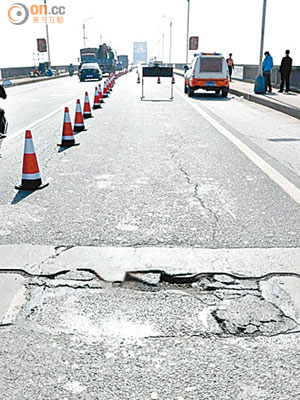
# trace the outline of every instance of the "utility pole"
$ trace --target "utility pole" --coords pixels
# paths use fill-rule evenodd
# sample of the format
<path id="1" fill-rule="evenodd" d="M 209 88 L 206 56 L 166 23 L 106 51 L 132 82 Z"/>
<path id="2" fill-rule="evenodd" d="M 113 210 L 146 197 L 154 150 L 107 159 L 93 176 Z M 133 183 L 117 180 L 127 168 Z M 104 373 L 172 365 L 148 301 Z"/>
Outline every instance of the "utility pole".
<path id="1" fill-rule="evenodd" d="M 172 47 L 172 24 L 173 24 L 171 19 L 170 24 L 170 40 L 169 55 L 169 63 L 171 63 L 171 59 Z"/>
<path id="2" fill-rule="evenodd" d="M 86 48 L 86 36 L 85 25 L 83 22 L 83 40 L 84 48 Z"/>
<path id="3" fill-rule="evenodd" d="M 91 19 L 93 19 L 93 17 L 90 17 L 86 19 L 83 22 L 83 38 L 84 48 L 86 48 L 86 38 L 87 40 L 86 33 L 86 27 L 85 22 L 86 22 Z"/>
<path id="4" fill-rule="evenodd" d="M 263 0 L 263 8 L 262 19 L 261 38 L 260 50 L 259 63 L 259 69 L 258 73 L 259 75 L 262 74 L 262 64 L 263 54 L 264 42 L 265 26 L 266 12 L 267 0 Z"/>
<path id="5" fill-rule="evenodd" d="M 186 47 L 186 64 L 188 64 L 188 60 L 189 44 L 189 31 L 190 15 L 190 0 L 187 0 L 188 4 L 187 15 L 187 30 Z"/>
<path id="6" fill-rule="evenodd" d="M 170 41 L 169 46 L 169 63 L 171 63 L 172 51 L 172 31 L 173 21 L 171 17 L 170 19 L 170 17 L 166 15 L 162 15 L 163 18 L 167 18 L 170 22 L 170 32 L 169 34 L 170 38 L 169 36 Z"/>
<path id="7" fill-rule="evenodd" d="M 50 48 L 49 37 L 48 20 L 47 1 L 48 0 L 44 0 L 44 4 L 46 7 L 46 30 L 47 46 L 48 54 L 48 58 L 49 68 L 51 65 Z"/>
<path id="8" fill-rule="evenodd" d="M 264 94 L 266 90 L 264 77 L 262 75 L 262 64 L 263 52 L 264 44 L 265 24 L 266 14 L 267 0 L 263 0 L 262 24 L 261 33 L 260 53 L 259 58 L 258 75 L 256 78 L 254 88 L 254 92 L 257 94 Z"/>

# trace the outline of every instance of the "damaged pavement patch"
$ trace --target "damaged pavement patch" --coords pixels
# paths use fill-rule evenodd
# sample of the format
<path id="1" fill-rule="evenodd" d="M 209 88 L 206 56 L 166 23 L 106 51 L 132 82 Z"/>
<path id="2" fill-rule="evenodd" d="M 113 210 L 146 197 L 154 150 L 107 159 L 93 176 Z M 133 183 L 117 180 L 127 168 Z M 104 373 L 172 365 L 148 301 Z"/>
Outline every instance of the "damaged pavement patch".
<path id="1" fill-rule="evenodd" d="M 76 334 L 92 342 L 101 341 L 103 337 L 136 338 L 204 337 L 213 335 L 222 336 L 272 336 L 297 332 L 299 328 L 298 322 L 287 312 L 287 308 L 281 309 L 281 303 L 275 304 L 263 296 L 261 286 L 273 280 L 274 276 L 259 278 L 246 278 L 223 274 L 171 275 L 160 270 L 127 273 L 123 282 L 107 282 L 102 280 L 94 273 L 87 271 L 72 271 L 49 278 L 45 277 L 35 277 L 27 279 L 26 286 L 31 293 L 31 299 L 23 310 L 22 317 L 33 329 L 51 331 L 66 334 Z M 292 277 L 298 282 L 300 277 Z"/>

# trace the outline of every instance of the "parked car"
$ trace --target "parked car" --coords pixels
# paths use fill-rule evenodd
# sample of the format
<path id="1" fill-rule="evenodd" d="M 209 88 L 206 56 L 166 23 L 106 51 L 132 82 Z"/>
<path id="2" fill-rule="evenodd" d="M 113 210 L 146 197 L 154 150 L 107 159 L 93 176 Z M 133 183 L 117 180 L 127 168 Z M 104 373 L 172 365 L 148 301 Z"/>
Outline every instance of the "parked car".
<path id="1" fill-rule="evenodd" d="M 227 97 L 229 90 L 229 78 L 228 67 L 225 58 L 219 53 L 200 53 L 194 57 L 190 68 L 186 66 L 185 68 L 184 83 L 184 92 L 188 94 L 191 98 L 196 90 L 200 89 L 208 91 L 213 91 L 218 94 L 221 92 L 223 97 Z"/>
<path id="2" fill-rule="evenodd" d="M 102 72 L 98 64 L 96 63 L 84 63 L 86 64 L 82 64 L 82 65 L 79 72 L 79 77 L 81 82 L 82 82 L 89 79 L 94 79 L 101 80 L 102 78 Z"/>

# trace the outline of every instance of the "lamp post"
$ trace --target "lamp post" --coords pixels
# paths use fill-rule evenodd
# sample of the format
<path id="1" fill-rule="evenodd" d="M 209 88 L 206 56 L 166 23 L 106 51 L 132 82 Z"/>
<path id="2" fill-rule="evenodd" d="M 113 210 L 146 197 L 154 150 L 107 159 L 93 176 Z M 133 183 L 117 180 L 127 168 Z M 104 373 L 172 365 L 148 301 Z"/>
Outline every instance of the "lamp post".
<path id="1" fill-rule="evenodd" d="M 190 16 L 190 0 L 187 0 L 188 4 L 187 13 L 187 30 L 186 47 L 186 64 L 188 64 L 188 60 L 189 44 L 189 32 Z"/>
<path id="2" fill-rule="evenodd" d="M 258 74 L 260 75 L 262 72 L 262 64 L 263 52 L 264 42 L 265 26 L 266 12 L 267 0 L 263 0 L 263 8 L 262 19 L 261 38 L 260 50 L 259 63 L 259 69 Z"/>
<path id="3" fill-rule="evenodd" d="M 86 19 L 83 22 L 83 38 L 84 48 L 86 48 L 86 38 L 87 40 L 86 33 L 86 29 L 85 22 L 87 22 L 87 21 L 92 19 L 94 17 L 90 17 Z"/>
<path id="4" fill-rule="evenodd" d="M 266 14 L 267 0 L 263 0 L 262 24 L 261 33 L 260 53 L 259 57 L 258 76 L 257 76 L 255 81 L 254 92 L 257 94 L 264 94 L 265 92 L 265 81 L 263 76 L 262 75 L 262 62 L 263 54 L 264 42 L 265 24 Z"/>
<path id="5" fill-rule="evenodd" d="M 48 20 L 47 1 L 48 0 L 44 0 L 44 4 L 46 7 L 46 34 L 47 42 L 48 58 L 48 62 L 50 68 L 51 65 L 50 48 L 49 37 Z"/>
<path id="6" fill-rule="evenodd" d="M 165 36 L 163 32 L 162 34 L 162 63 L 164 60 L 164 36 Z"/>
<path id="7" fill-rule="evenodd" d="M 170 21 L 169 30 L 170 31 L 169 34 L 170 38 L 169 49 L 169 63 L 171 63 L 172 51 L 172 30 L 173 22 L 172 18 L 169 17 L 165 15 L 162 15 L 162 17 L 166 18 Z"/>

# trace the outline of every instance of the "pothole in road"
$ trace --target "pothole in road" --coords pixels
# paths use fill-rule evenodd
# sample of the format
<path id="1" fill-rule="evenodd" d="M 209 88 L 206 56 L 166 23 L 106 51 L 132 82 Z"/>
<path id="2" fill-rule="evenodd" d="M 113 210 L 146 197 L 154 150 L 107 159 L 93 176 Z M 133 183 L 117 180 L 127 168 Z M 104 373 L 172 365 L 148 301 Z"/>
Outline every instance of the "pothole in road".
<path id="1" fill-rule="evenodd" d="M 300 277 L 272 276 L 260 278 L 245 278 L 224 274 L 170 275 L 160 271 L 127 273 L 124 282 L 105 282 L 90 271 L 74 271 L 58 275 L 54 279 L 40 278 L 29 279 L 27 286 L 31 289 L 32 301 L 27 307 L 26 322 L 32 322 L 34 327 L 40 327 L 72 334 L 76 333 L 97 341 L 101 337 L 123 337 L 121 338 L 196 336 L 243 336 L 248 337 L 277 335 L 298 332 L 300 318 L 298 305 L 292 295 L 281 286 L 288 283 L 295 289 L 300 283 Z M 43 296 L 35 303 L 35 290 L 41 290 L 43 287 Z M 30 308 L 35 310 L 30 313 Z"/>

